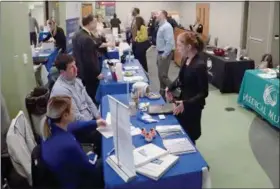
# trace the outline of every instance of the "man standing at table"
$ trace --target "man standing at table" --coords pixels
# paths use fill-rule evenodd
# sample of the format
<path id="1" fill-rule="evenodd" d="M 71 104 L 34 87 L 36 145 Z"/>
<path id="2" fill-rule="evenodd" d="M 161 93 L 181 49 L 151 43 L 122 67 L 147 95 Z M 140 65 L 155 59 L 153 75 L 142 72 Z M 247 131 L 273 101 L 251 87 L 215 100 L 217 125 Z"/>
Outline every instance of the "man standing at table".
<path id="1" fill-rule="evenodd" d="M 171 82 L 168 76 L 169 69 L 171 60 L 172 60 L 173 55 L 173 51 L 175 48 L 175 43 L 173 29 L 171 25 L 167 20 L 168 13 L 164 10 L 161 10 L 158 16 L 159 28 L 157 33 L 156 42 L 156 48 L 158 53 L 157 58 L 158 74 L 160 85 L 160 93 L 163 98 L 165 98 L 165 88 L 171 84 Z"/>
<path id="2" fill-rule="evenodd" d="M 72 40 L 73 44 L 73 54 L 75 58 L 78 70 L 78 75 L 81 79 L 86 88 L 87 92 L 95 104 L 98 105 L 95 99 L 97 89 L 99 85 L 99 81 L 103 78 L 99 64 L 97 52 L 98 52 L 99 45 L 95 43 L 93 34 L 91 32 L 95 30 L 97 25 L 97 21 L 94 16 L 90 14 L 82 19 L 82 29 L 76 33 Z"/>
<path id="3" fill-rule="evenodd" d="M 29 23 L 30 39 L 30 45 L 34 45 L 36 48 L 37 42 L 37 34 L 40 31 L 39 28 L 37 20 L 33 17 L 32 16 L 30 11 L 29 13 Z M 37 31 L 37 32 L 36 34 L 36 29 Z"/>

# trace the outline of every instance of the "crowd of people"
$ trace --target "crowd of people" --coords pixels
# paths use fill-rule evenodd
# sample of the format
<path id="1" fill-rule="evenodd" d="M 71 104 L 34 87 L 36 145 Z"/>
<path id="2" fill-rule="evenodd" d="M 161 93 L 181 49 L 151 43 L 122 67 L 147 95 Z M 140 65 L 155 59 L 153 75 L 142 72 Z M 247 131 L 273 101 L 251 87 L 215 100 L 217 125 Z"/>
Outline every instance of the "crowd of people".
<path id="1" fill-rule="evenodd" d="M 101 134 L 96 131 L 96 127 L 106 127 L 106 121 L 102 119 L 98 109 L 99 105 L 95 98 L 99 83 L 104 77 L 101 72 L 101 67 L 99 63 L 99 58 L 107 53 L 107 47 L 115 47 L 114 43 L 106 42 L 102 30 L 107 27 L 100 16 L 90 15 L 82 18 L 82 25 L 72 38 L 73 50 L 73 56 L 65 53 L 66 49 L 66 38 L 63 29 L 56 25 L 53 19 L 47 21 L 51 33 L 43 41 L 47 41 L 53 38 L 57 47 L 61 49 L 61 54 L 57 57 L 54 65 L 60 74 L 51 89 L 50 97 L 47 108 L 47 117 L 44 129 L 44 140 L 41 144 L 41 156 L 47 168 L 54 176 L 55 183 L 65 188 L 100 188 L 104 187 L 102 168 L 102 164 L 95 160 L 101 158 Z M 160 85 L 160 95 L 168 102 L 174 103 L 174 113 L 194 144 L 201 134 L 201 128 L 200 124 L 202 112 L 208 92 L 208 79 L 206 66 L 200 54 L 204 47 L 202 40 L 196 32 L 190 31 L 181 34 L 177 40 L 177 48 L 182 57 L 182 66 L 177 79 L 173 81 L 168 77 L 168 73 L 175 49 L 174 28 L 179 25 L 173 20 L 164 9 L 157 14 L 152 15 L 151 19 L 147 25 L 138 8 L 134 8 L 131 15 L 132 19 L 130 25 L 126 30 L 127 42 L 132 44 L 132 51 L 147 73 L 149 73 L 146 55 L 146 51 L 151 45 L 155 45 L 157 56 L 158 77 Z M 95 146 L 90 157 L 82 149 L 80 144 L 91 143 Z M 121 22 L 115 13 L 110 22 L 112 28 L 117 28 L 121 32 L 120 26 Z M 173 93 L 179 87 L 182 95 L 176 97 Z M 31 27 L 37 27 L 36 22 L 30 18 L 33 23 Z M 29 33 L 33 44 L 34 36 Z"/>

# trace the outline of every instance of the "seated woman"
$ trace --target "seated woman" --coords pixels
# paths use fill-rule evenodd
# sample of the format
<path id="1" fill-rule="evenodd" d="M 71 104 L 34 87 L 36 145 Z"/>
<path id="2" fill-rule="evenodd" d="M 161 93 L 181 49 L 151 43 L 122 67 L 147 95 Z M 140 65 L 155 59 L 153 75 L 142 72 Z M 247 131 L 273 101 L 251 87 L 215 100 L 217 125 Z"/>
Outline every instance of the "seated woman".
<path id="1" fill-rule="evenodd" d="M 194 144 L 201 134 L 201 119 L 202 111 L 205 105 L 205 100 L 208 95 L 208 78 L 207 67 L 202 54 L 201 53 L 204 48 L 204 44 L 198 34 L 194 32 L 187 32 L 180 34 L 177 38 L 177 48 L 182 57 L 181 67 L 178 78 L 166 89 L 166 99 L 175 103 L 175 107 L 173 112 L 176 116 L 179 122 Z M 175 101 L 171 92 L 180 87 L 181 94 L 178 100 L 179 101 Z"/>
<path id="2" fill-rule="evenodd" d="M 59 182 L 62 188 L 66 189 L 87 188 L 102 188 L 104 184 L 103 179 L 102 167 L 98 164 L 97 157 L 93 152 L 86 154 L 83 150 L 81 146 L 77 141 L 72 133 L 75 130 L 83 128 L 91 130 L 97 127 L 107 126 L 105 120 L 89 121 L 85 122 L 83 121 L 73 122 L 74 118 L 71 106 L 71 98 L 67 96 L 57 96 L 50 99 L 47 108 L 47 118 L 44 130 L 47 140 L 42 142 L 41 147 L 41 156 L 48 169 L 52 172 Z"/>
<path id="3" fill-rule="evenodd" d="M 137 15 L 136 20 L 137 34 L 135 38 L 135 50 L 134 54 L 136 59 L 138 59 L 140 63 L 143 67 L 146 72 L 148 72 L 148 70 L 146 54 L 147 49 L 149 48 L 151 44 L 150 44 L 148 36 L 148 29 L 145 25 L 144 19 L 142 17 L 138 16 Z"/>
<path id="4" fill-rule="evenodd" d="M 64 31 L 61 27 L 57 26 L 55 21 L 51 19 L 47 21 L 47 23 L 49 27 L 50 32 L 46 38 L 42 40 L 45 42 L 49 41 L 52 37 L 55 41 L 55 44 L 58 49 L 61 49 L 61 53 L 64 53 L 66 50 L 66 37 Z"/>
<path id="5" fill-rule="evenodd" d="M 258 67 L 257 65 L 257 69 L 258 69 L 273 68 L 272 55 L 270 54 L 265 54 L 262 56 L 261 63 Z"/>

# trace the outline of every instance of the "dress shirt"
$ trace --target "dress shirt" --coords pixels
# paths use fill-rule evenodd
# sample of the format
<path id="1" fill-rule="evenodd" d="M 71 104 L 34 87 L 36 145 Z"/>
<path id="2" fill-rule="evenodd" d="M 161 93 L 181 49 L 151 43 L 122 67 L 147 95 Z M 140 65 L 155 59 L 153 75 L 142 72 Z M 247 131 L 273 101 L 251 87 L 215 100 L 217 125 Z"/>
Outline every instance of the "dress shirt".
<path id="1" fill-rule="evenodd" d="M 97 108 L 90 97 L 89 96 L 84 86 L 79 78 L 75 78 L 74 80 L 70 81 L 66 80 L 61 74 L 54 85 L 51 93 L 51 97 L 55 96 L 66 95 L 71 97 L 72 99 L 72 107 L 74 111 L 75 119 L 76 120 L 85 120 L 85 121 L 94 119 L 95 118 L 100 116 L 100 114 Z"/>
<path id="2" fill-rule="evenodd" d="M 156 43 L 156 47 L 157 51 L 160 51 L 164 53 L 160 54 L 164 57 L 167 57 L 171 52 L 171 51 L 175 49 L 175 45 L 174 34 L 172 26 L 165 20 L 159 24 L 159 28 L 157 34 Z"/>

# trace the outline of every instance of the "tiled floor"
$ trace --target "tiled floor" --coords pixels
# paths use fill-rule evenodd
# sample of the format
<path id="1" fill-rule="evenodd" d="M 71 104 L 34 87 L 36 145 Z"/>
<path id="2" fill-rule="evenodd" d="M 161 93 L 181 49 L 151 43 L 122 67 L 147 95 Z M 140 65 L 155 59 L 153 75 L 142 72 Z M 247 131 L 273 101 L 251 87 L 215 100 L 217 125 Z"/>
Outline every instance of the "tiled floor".
<path id="1" fill-rule="evenodd" d="M 211 168 L 212 188 L 279 188 L 279 131 L 274 129 L 264 121 L 262 120 L 253 113 L 238 106 L 237 101 L 237 94 L 222 94 L 213 86 L 209 84 L 209 94 L 206 106 L 203 112 L 202 123 L 202 136 L 198 142 L 198 147 Z M 151 87 L 154 92 L 159 90 L 156 61 L 156 54 L 155 49 L 151 49 L 147 54 Z M 177 76 L 179 69 L 175 64 L 171 64 L 169 75 L 173 81 Z M 225 107 L 233 107 L 236 111 L 225 111 Z"/>

